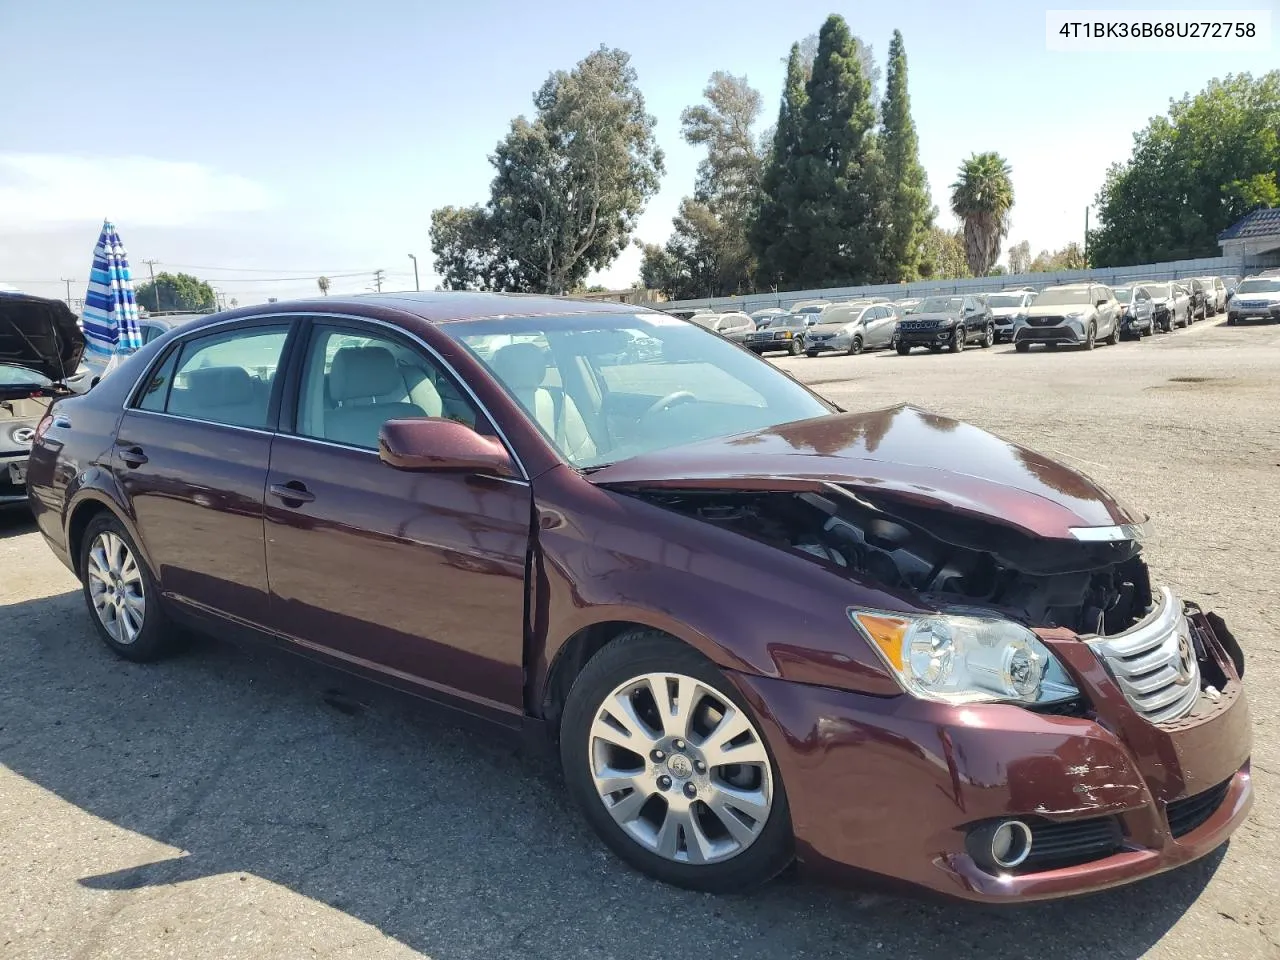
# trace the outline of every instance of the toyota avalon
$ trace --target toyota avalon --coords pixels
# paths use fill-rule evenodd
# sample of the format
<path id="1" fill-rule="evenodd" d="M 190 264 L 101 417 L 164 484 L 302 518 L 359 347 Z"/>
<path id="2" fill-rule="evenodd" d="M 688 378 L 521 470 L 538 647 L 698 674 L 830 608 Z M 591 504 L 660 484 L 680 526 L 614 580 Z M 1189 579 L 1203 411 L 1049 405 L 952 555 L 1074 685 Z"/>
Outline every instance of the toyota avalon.
<path id="1" fill-rule="evenodd" d="M 1250 730 L 1240 646 L 1221 618 L 1181 599 L 1151 576 L 1143 550 L 1147 518 L 1072 469 L 974 427 L 909 406 L 846 413 L 751 353 L 688 321 L 624 305 L 490 294 L 426 292 L 273 304 L 197 319 L 149 343 L 86 395 L 58 400 L 39 425 L 28 468 L 31 502 L 48 546 L 81 580 L 88 613 L 102 642 L 125 659 L 155 660 L 174 646 L 177 624 L 278 645 L 557 745 L 567 794 L 617 857 L 660 880 L 700 890 L 733 892 L 763 883 L 797 860 L 812 871 L 877 877 L 972 901 L 1017 901 L 1099 890 L 1170 869 L 1213 851 L 1242 823 L 1251 805 Z M 656 342 L 642 357 L 621 348 L 640 336 Z"/>

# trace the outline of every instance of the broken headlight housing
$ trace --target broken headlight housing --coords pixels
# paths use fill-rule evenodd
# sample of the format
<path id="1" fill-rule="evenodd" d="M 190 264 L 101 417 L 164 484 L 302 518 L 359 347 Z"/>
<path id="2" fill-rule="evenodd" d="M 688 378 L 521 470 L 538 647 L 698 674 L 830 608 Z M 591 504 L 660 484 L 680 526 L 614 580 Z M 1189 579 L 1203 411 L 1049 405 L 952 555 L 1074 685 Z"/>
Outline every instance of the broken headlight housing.
<path id="1" fill-rule="evenodd" d="M 1015 622 L 1000 618 L 966 614 L 931 614 L 918 616 L 848 608 L 849 619 L 893 671 L 908 692 L 920 698 L 952 704 L 998 702 L 1045 704 L 1071 699 L 1079 693 L 1056 657 L 1033 632 Z"/>

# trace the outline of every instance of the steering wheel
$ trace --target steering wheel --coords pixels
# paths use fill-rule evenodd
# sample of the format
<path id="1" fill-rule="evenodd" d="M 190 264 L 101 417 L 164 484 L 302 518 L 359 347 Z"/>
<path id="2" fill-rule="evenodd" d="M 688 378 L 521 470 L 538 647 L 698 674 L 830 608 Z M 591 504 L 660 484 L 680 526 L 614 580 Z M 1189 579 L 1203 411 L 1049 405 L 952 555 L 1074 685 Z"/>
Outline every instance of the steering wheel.
<path id="1" fill-rule="evenodd" d="M 678 390 L 670 393 L 654 402 L 641 416 L 641 421 L 681 403 L 686 403 L 697 399 L 693 393 L 687 390 Z"/>

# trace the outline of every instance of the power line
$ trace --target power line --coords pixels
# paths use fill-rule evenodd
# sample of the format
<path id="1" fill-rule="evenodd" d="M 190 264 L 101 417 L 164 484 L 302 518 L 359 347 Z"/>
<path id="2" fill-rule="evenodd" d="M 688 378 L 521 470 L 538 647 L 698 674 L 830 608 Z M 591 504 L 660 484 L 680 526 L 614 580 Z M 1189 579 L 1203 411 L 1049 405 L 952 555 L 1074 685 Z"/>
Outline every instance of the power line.
<path id="1" fill-rule="evenodd" d="M 166 266 L 182 269 L 188 269 L 214 271 L 226 271 L 246 273 L 312 273 L 316 276 L 340 274 L 346 275 L 367 274 L 375 272 L 371 269 L 342 268 L 337 270 L 323 269 L 317 269 L 313 271 L 308 268 L 258 268 L 192 265 L 168 262 L 164 262 Z"/>

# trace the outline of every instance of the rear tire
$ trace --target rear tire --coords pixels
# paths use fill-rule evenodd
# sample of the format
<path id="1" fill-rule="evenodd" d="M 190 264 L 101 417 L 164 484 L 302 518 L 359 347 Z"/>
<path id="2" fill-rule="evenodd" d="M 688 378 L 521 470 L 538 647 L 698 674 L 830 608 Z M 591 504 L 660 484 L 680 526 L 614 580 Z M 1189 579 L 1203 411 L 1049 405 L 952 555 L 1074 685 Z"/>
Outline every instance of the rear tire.
<path id="1" fill-rule="evenodd" d="M 641 628 L 622 634 L 593 657 L 575 680 L 568 696 L 560 726 L 560 753 L 568 792 L 606 845 L 625 862 L 658 880 L 689 889 L 717 893 L 741 892 L 764 884 L 792 863 L 794 851 L 788 801 L 776 762 L 747 703 L 712 663 L 684 644 L 660 632 Z M 714 841 L 720 845 L 739 844 L 741 849 L 705 863 L 690 862 L 695 840 L 712 838 L 721 816 L 707 805 L 731 794 L 717 792 L 717 784 L 741 795 L 767 798 L 768 811 L 748 826 L 738 817 L 734 832 Z M 754 785 L 740 785 L 721 775 L 708 746 L 718 725 L 734 716 L 723 712 L 719 720 L 703 711 L 717 704 L 737 711 L 751 737 L 741 749 L 764 759 L 734 764 L 734 775 L 756 776 Z M 693 734 L 679 744 L 666 739 L 677 719 L 656 713 L 651 693 L 656 674 L 671 680 L 664 692 L 691 699 L 678 713 L 686 719 L 673 732 L 679 737 L 686 725 Z M 675 834 L 675 825 L 686 807 L 691 811 L 699 837 L 690 838 L 687 827 Z M 622 719 L 607 711 L 614 724 L 601 718 L 610 704 L 625 696 L 630 708 Z M 606 797 L 598 779 L 604 767 L 613 781 L 631 781 Z M 680 770 L 648 749 L 656 745 L 669 760 L 680 751 L 691 756 Z M 638 795 L 650 797 L 638 810 L 619 812 L 619 807 Z M 673 831 L 671 850 L 661 853 L 663 826 Z M 713 727 L 704 739 L 697 739 L 699 716 Z M 697 795 L 691 806 L 684 801 L 681 781 Z M 631 740 L 644 754 L 618 744 L 616 740 Z M 685 770 L 706 758 L 696 774 Z M 659 773 L 667 785 L 651 785 Z M 628 729 L 619 737 L 618 725 Z M 634 680 L 634 694 L 626 692 Z M 608 739 L 595 735 L 603 729 Z"/>
<path id="2" fill-rule="evenodd" d="M 178 637 L 160 605 L 160 591 L 138 549 L 123 524 L 112 514 L 104 513 L 91 520 L 81 542 L 79 564 L 83 594 L 95 627 L 101 640 L 117 655 L 136 662 L 150 662 L 164 657 L 177 646 Z"/>
<path id="3" fill-rule="evenodd" d="M 996 342 L 994 326 L 989 324 L 985 329 L 984 337 L 980 341 L 980 347 L 984 349 L 990 348 Z"/>
<path id="4" fill-rule="evenodd" d="M 1104 341 L 1107 345 L 1112 346 L 1116 345 L 1119 341 L 1120 338 L 1119 333 L 1119 324 L 1116 323 L 1108 337 Z"/>

